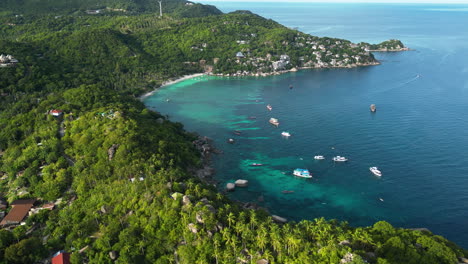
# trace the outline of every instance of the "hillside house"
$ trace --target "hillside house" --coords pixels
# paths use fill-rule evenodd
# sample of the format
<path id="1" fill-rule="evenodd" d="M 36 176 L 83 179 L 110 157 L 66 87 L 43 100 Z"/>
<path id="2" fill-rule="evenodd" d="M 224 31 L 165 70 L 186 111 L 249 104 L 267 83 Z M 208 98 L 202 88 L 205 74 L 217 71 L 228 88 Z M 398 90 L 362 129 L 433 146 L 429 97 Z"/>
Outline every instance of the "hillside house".
<path id="1" fill-rule="evenodd" d="M 21 223 L 26 217 L 36 201 L 35 199 L 20 199 L 22 200 L 17 200 L 12 203 L 11 204 L 12 208 L 10 211 L 0 223 L 0 226 L 17 225 Z"/>
<path id="2" fill-rule="evenodd" d="M 1 54 L 0 57 L 0 67 L 7 67 L 16 65 L 19 61 L 16 59 L 11 55 L 7 55 Z"/>
<path id="3" fill-rule="evenodd" d="M 236 55 L 237 58 L 243 58 L 246 56 L 241 52 L 237 52 Z"/>
<path id="4" fill-rule="evenodd" d="M 50 113 L 52 115 L 58 117 L 62 115 L 63 113 L 63 111 L 55 109 L 53 110 L 51 110 Z"/>
<path id="5" fill-rule="evenodd" d="M 64 252 L 66 251 L 60 250 L 62 251 L 58 251 L 52 258 L 52 264 L 70 264 L 70 253 Z"/>

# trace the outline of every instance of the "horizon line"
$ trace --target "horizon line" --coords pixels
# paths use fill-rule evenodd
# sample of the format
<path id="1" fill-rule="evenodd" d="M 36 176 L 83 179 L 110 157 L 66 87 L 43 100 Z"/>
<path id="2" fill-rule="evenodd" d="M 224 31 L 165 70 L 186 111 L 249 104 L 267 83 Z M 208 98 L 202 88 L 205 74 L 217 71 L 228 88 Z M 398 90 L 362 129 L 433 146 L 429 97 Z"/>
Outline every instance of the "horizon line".
<path id="1" fill-rule="evenodd" d="M 384 4 L 461 4 L 468 5 L 468 0 L 453 0 L 449 1 L 437 0 L 428 0 L 430 1 L 424 0 L 420 1 L 416 0 L 381 0 L 383 1 L 375 0 L 332 0 L 328 1 L 322 0 L 266 0 L 252 0 L 254 1 L 248 0 L 196 0 L 196 2 L 256 2 L 268 2 L 291 3 L 311 3 L 334 4 L 350 4 L 361 3 Z"/>

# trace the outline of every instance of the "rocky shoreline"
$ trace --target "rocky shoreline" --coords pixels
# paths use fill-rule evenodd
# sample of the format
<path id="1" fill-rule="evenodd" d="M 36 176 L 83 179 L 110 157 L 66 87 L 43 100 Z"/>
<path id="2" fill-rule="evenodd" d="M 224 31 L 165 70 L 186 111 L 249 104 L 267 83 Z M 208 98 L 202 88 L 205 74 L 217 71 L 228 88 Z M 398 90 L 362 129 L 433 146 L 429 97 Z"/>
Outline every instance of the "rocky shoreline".
<path id="1" fill-rule="evenodd" d="M 407 51 L 411 51 L 411 49 L 406 47 L 402 48 L 392 49 L 381 49 L 367 50 L 370 52 L 396 52 Z"/>
<path id="2" fill-rule="evenodd" d="M 223 152 L 217 149 L 213 145 L 213 140 L 205 136 L 198 136 L 197 139 L 192 142 L 201 155 L 201 160 L 202 164 L 200 168 L 192 169 L 190 171 L 191 173 L 205 183 L 212 186 L 217 187 L 219 183 L 214 177 L 215 173 L 215 170 L 212 166 L 212 162 L 211 158 L 213 154 L 223 154 Z M 262 207 L 256 202 L 244 202 L 237 200 L 232 201 L 236 203 L 241 207 L 248 210 L 263 210 L 270 214 L 268 208 Z M 249 181 L 241 180 L 237 180 L 235 184 L 231 183 L 233 185 L 239 187 L 247 187 Z M 281 223 L 285 223 L 289 220 L 280 216 L 272 215 L 274 221 Z M 258 197 L 258 202 L 264 202 L 263 196 Z M 225 188 L 224 193 L 228 192 L 229 190 Z"/>
<path id="3" fill-rule="evenodd" d="M 213 145 L 213 140 L 205 136 L 198 136 L 198 138 L 192 142 L 196 149 L 199 151 L 201 159 L 201 168 L 191 169 L 191 172 L 198 178 L 205 183 L 217 187 L 218 181 L 214 179 L 215 170 L 212 166 L 212 159 L 211 161 L 212 154 L 222 154 L 223 152 L 217 149 Z"/>
<path id="4" fill-rule="evenodd" d="M 286 70 L 281 70 L 277 71 L 257 73 L 249 72 L 243 71 L 245 72 L 240 72 L 229 74 L 223 74 L 205 73 L 205 74 L 210 76 L 229 77 L 239 77 L 243 76 L 260 77 L 266 77 L 270 76 L 279 75 L 291 72 L 296 72 L 300 70 L 315 69 L 322 69 L 345 68 L 352 68 L 372 66 L 380 65 L 381 63 L 377 61 L 370 63 L 364 63 L 352 64 L 345 66 L 328 66 L 324 67 L 320 66 L 316 67 L 294 67 L 290 69 Z"/>

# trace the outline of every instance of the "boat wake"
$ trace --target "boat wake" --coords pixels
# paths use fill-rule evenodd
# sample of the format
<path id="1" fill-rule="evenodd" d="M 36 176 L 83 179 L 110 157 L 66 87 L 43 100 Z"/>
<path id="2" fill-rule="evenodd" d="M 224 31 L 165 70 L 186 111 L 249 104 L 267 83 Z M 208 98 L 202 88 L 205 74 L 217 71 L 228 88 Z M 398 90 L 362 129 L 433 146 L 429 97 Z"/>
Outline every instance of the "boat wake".
<path id="1" fill-rule="evenodd" d="M 391 90 L 396 88 L 400 88 L 409 84 L 413 82 L 418 80 L 421 76 L 422 75 L 418 74 L 417 75 L 408 80 L 401 83 L 395 86 L 394 88 L 388 90 Z"/>
<path id="2" fill-rule="evenodd" d="M 420 74 L 416 74 L 415 76 L 408 79 L 393 86 L 385 88 L 380 90 L 377 90 L 373 93 L 381 93 L 390 91 L 396 89 L 401 88 L 409 84 L 418 80 L 421 76 Z"/>

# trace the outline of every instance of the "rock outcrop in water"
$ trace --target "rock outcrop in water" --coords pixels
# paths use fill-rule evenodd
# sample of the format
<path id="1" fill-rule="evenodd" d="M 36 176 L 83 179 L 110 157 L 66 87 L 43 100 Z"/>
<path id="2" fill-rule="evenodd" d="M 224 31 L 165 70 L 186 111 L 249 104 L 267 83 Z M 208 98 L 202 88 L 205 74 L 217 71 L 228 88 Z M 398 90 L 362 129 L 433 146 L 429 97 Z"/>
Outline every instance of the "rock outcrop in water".
<path id="1" fill-rule="evenodd" d="M 247 180 L 239 179 L 235 181 L 236 188 L 237 187 L 246 187 L 248 186 L 248 182 Z"/>
<path id="2" fill-rule="evenodd" d="M 226 186 L 226 190 L 229 191 L 234 191 L 236 186 L 234 183 L 227 183 Z"/>

